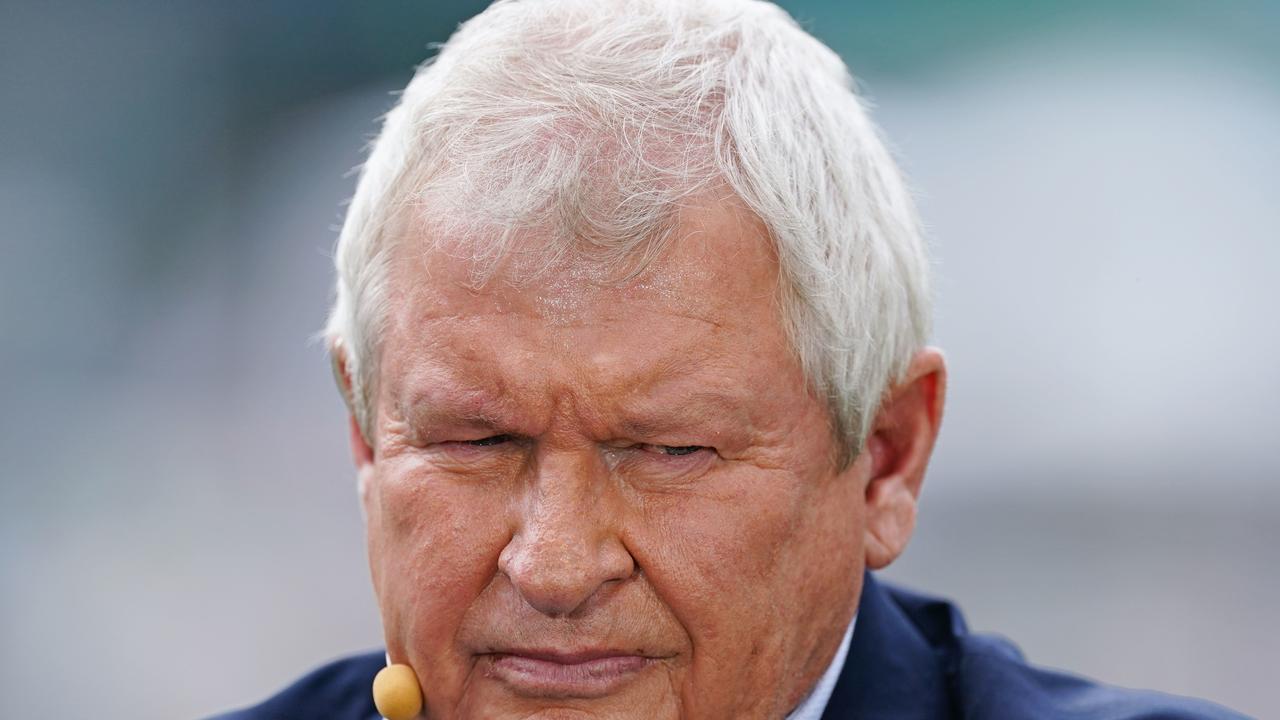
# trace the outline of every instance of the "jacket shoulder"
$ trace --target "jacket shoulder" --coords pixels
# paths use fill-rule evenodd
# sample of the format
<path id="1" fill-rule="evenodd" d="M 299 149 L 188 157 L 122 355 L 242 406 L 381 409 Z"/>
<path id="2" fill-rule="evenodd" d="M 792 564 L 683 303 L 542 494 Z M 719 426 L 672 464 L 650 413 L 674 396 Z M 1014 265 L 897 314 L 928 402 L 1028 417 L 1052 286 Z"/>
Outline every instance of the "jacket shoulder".
<path id="1" fill-rule="evenodd" d="M 945 666 L 955 715 L 966 720 L 1012 720 L 1026 718 L 1075 720 L 1248 720 L 1245 716 L 1210 702 L 1151 691 L 1120 688 L 1066 673 L 1037 667 L 1028 663 L 1014 644 L 999 636 L 969 632 L 958 610 L 950 603 L 885 584 L 893 601 L 903 610 L 935 649 Z"/>
<path id="2" fill-rule="evenodd" d="M 965 718 L 976 720 L 1001 720 L 1027 717 L 1090 720 L 1248 720 L 1245 716 L 1210 702 L 1152 691 L 1127 689 L 1108 685 L 1067 673 L 1028 665 L 1015 647 L 1005 639 L 984 635 L 969 635 L 961 641 L 956 677 L 957 696 Z"/>
<path id="3" fill-rule="evenodd" d="M 385 655 L 379 651 L 338 659 L 312 671 L 283 690 L 260 704 L 218 716 L 209 720 L 377 720 L 379 716 L 372 701 L 371 688 L 373 678 L 385 664 Z"/>

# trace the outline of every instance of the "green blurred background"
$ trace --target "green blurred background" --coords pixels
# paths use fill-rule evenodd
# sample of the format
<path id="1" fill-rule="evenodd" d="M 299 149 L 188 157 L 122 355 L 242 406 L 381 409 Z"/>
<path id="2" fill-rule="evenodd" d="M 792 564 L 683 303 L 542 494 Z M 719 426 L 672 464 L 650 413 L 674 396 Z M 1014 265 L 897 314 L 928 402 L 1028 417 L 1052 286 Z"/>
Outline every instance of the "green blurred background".
<path id="1" fill-rule="evenodd" d="M 418 62 L 483 3 L 407 2 L 0 2 L 0 380 L 5 406 L 0 416 L 0 716 L 195 717 L 259 699 L 325 658 L 381 644 L 368 580 L 341 405 L 312 334 L 322 324 L 330 294 L 330 253 L 363 146 Z M 953 367 L 948 415 L 913 545 L 889 576 L 958 600 L 976 628 L 1009 634 L 1033 660 L 1127 684 L 1204 696 L 1261 717 L 1280 717 L 1274 684 L 1280 656 L 1278 393 L 1280 211 L 1280 4 L 1269 2 L 808 2 L 782 3 L 849 62 L 917 190 L 938 260 L 938 339 Z"/>

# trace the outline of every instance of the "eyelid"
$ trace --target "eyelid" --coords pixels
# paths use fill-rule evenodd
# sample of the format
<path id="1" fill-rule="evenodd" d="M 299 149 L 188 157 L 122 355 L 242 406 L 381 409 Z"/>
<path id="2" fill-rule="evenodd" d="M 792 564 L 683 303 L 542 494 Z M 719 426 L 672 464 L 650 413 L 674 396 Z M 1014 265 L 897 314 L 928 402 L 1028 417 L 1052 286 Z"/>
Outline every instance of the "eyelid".
<path id="1" fill-rule="evenodd" d="M 439 439 L 431 441 L 426 445 L 437 450 L 453 453 L 481 453 L 487 451 L 496 451 L 519 443 L 523 438 L 511 433 L 496 433 L 480 437 L 474 437 L 467 439 Z"/>
<path id="2" fill-rule="evenodd" d="M 644 443 L 637 445 L 643 450 L 666 457 L 673 457 L 673 458 L 693 456 L 704 450 L 715 452 L 714 447 L 699 445 L 672 445 L 652 443 Z M 689 452 L 680 452 L 676 453 L 664 452 L 667 450 L 689 450 Z"/>
<path id="3" fill-rule="evenodd" d="M 516 436 L 509 433 L 500 433 L 488 436 L 471 440 L 459 441 L 460 443 L 475 447 L 489 447 L 507 443 L 517 440 Z"/>

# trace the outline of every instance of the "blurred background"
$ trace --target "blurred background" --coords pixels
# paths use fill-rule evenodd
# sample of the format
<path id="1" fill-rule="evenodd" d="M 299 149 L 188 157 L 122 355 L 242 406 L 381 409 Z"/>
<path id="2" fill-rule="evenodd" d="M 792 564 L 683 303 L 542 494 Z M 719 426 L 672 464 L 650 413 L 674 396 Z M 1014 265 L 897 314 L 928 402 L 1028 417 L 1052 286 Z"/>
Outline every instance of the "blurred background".
<path id="1" fill-rule="evenodd" d="M 330 253 L 365 141 L 432 44 L 484 3 L 411 2 L 0 2 L 0 379 L 5 407 L 0 416 L 0 716 L 196 717 L 259 700 L 321 661 L 382 642 L 366 569 L 343 412 L 321 347 L 311 341 L 330 301 Z M 1275 670 L 1280 667 L 1279 373 L 1280 349 L 1280 2 L 795 1 L 782 4 L 848 60 L 918 191 L 938 260 L 937 339 L 953 369 L 947 417 L 913 544 L 889 577 L 960 601 L 973 627 L 1010 635 L 1036 664 L 1068 668 L 1117 683 L 1208 697 L 1260 717 L 1280 717 Z"/>

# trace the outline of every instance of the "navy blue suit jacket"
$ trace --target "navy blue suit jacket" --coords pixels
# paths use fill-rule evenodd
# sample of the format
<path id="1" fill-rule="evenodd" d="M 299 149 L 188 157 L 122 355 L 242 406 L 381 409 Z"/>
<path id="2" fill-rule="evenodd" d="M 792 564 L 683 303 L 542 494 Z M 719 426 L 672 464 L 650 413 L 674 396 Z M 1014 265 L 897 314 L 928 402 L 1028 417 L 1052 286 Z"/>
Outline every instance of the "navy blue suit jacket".
<path id="1" fill-rule="evenodd" d="M 823 716 L 823 720 L 1232 720 L 1245 717 L 1211 703 L 1152 692 L 1114 688 L 1066 674 L 1028 666 L 1014 646 L 1001 638 L 969 633 L 957 609 L 949 603 L 877 582 L 869 572 L 865 577 L 856 626 L 845 664 Z M 372 678 L 385 665 L 382 651 L 336 661 L 309 674 L 259 706 L 221 716 L 221 720 L 378 720 L 370 692 Z"/>

